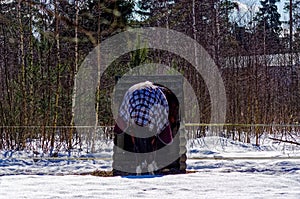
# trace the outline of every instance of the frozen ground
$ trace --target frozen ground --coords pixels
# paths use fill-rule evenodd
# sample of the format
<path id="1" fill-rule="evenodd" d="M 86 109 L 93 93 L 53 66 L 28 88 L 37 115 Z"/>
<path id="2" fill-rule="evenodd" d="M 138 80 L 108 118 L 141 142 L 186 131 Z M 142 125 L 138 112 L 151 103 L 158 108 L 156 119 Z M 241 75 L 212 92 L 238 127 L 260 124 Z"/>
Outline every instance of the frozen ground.
<path id="1" fill-rule="evenodd" d="M 208 138 L 190 141 L 188 145 L 188 170 L 194 170 L 196 173 L 149 178 L 132 179 L 119 177 L 100 177 L 75 175 L 80 173 L 98 170 L 111 170 L 112 143 L 103 144 L 101 150 L 93 154 L 87 154 L 83 152 L 63 153 L 58 154 L 58 159 L 50 159 L 45 155 L 36 155 L 26 152 L 1 151 L 0 168 L 0 198 L 156 198 L 160 197 L 167 198 L 296 198 L 300 198 L 300 148 L 294 145 L 277 143 L 267 140 L 259 147 L 230 140 L 216 137 L 206 137 Z"/>

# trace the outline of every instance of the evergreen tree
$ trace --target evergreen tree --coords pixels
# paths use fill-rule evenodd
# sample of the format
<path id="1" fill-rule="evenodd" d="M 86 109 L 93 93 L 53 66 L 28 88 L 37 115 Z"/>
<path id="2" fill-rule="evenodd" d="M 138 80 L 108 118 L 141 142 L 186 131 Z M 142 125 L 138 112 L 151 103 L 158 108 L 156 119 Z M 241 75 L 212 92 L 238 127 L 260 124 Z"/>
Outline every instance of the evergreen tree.
<path id="1" fill-rule="evenodd" d="M 81 15 L 79 24 L 87 30 L 97 34 L 96 39 L 100 33 L 102 40 L 116 33 L 124 30 L 128 25 L 133 13 L 134 9 L 134 0 L 123 1 L 125 0 L 97 0 L 95 1 L 87 1 L 81 6 L 79 15 Z"/>
<path id="2" fill-rule="evenodd" d="M 255 21 L 257 21 L 256 31 L 257 37 L 262 45 L 259 53 L 276 53 L 279 51 L 280 47 L 280 38 L 279 38 L 282 31 L 282 26 L 281 28 L 282 23 L 280 20 L 280 15 L 276 3 L 280 1 L 281 0 L 260 0 L 261 6 L 258 11 L 255 18 Z"/>
<path id="3" fill-rule="evenodd" d="M 293 27 L 295 31 L 299 31 L 300 29 L 300 1 L 291 1 L 292 9 L 290 7 L 290 2 L 286 2 L 285 5 L 284 9 L 286 13 L 290 13 L 288 12 L 292 11 L 292 21 Z M 290 22 L 290 18 L 288 22 L 289 24 Z"/>
<path id="4" fill-rule="evenodd" d="M 291 49 L 298 51 L 300 50 L 300 1 L 292 1 L 290 2 L 286 2 L 285 4 L 285 8 L 284 8 L 286 13 L 289 13 L 290 17 L 292 17 L 292 21 L 290 18 L 287 22 L 287 23 L 290 27 L 290 29 L 287 35 L 290 37 L 290 44 L 293 45 L 289 47 L 291 47 Z M 290 7 L 291 6 L 293 7 Z M 293 35 L 290 35 L 291 34 Z"/>

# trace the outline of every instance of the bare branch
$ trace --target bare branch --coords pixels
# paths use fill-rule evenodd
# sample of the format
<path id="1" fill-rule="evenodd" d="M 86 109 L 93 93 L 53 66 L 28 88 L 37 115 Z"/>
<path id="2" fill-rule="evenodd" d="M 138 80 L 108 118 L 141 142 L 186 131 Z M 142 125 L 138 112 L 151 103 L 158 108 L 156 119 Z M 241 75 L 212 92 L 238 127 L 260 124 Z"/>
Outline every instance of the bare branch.
<path id="1" fill-rule="evenodd" d="M 293 144 L 298 145 L 300 145 L 300 143 L 298 142 L 287 140 L 280 139 L 271 137 L 268 138 L 275 141 L 280 141 L 281 142 Z"/>

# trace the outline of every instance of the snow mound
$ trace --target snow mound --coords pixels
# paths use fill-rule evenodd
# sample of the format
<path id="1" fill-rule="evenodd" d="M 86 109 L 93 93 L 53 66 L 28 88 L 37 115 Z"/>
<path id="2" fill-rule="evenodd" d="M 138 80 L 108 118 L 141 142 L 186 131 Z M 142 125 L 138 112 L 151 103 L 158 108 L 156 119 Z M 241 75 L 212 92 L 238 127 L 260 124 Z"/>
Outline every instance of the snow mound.
<path id="1" fill-rule="evenodd" d="M 292 144 L 280 143 L 275 142 L 269 139 L 264 140 L 263 145 L 257 146 L 253 144 L 236 141 L 226 138 L 214 136 L 209 137 L 205 137 L 196 139 L 189 140 L 187 146 L 188 150 L 187 154 L 188 158 L 212 158 L 228 157 L 241 159 L 242 158 L 250 158 L 254 159 L 255 158 L 259 159 L 291 157 L 300 157 L 300 147 Z"/>
<path id="2" fill-rule="evenodd" d="M 257 146 L 220 137 L 205 137 L 203 138 L 189 140 L 187 144 L 187 157 L 188 155 L 187 165 L 189 170 L 202 171 L 235 172 L 243 172 L 250 173 L 254 172 L 269 173 L 271 174 L 280 172 L 299 173 L 300 163 L 300 149 L 293 145 L 273 143 L 272 141 L 264 141 L 265 145 Z M 0 151 L 0 176 L 11 175 L 61 175 L 78 174 L 92 172 L 96 170 L 107 171 L 112 171 L 113 141 L 106 141 L 103 143 L 99 142 L 97 151 L 93 153 L 83 150 L 75 149 L 71 151 L 59 151 L 54 156 L 50 153 L 35 153 L 29 150 L 19 151 Z"/>

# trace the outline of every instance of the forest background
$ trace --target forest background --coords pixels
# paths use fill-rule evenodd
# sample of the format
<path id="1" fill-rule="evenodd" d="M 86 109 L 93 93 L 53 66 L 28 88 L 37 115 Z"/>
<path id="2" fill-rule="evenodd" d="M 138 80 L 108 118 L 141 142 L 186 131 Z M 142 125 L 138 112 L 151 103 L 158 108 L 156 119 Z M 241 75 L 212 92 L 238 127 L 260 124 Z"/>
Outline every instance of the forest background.
<path id="1" fill-rule="evenodd" d="M 17 1 L 0 1 L 0 149 L 21 149 L 25 147 L 28 140 L 40 139 L 45 147 L 54 147 L 58 141 L 70 149 L 81 142 L 80 129 L 74 126 L 74 111 L 72 106 L 75 77 L 81 64 L 87 55 L 103 41 L 125 30 L 143 27 L 160 27 L 175 30 L 186 34 L 201 44 L 214 60 L 220 71 L 225 84 L 227 101 L 226 123 L 221 131 L 222 135 L 250 143 L 250 136 L 256 136 L 256 145 L 259 145 L 259 137 L 264 133 L 287 135 L 292 139 L 284 141 L 293 142 L 293 137 L 299 135 L 300 107 L 299 99 L 300 91 L 300 69 L 299 65 L 300 39 L 300 2 L 291 0 L 281 1 L 288 20 L 284 21 L 278 10 L 278 0 L 247 1 L 247 8 L 240 1 L 222 0 L 90 0 L 17 0 Z M 111 127 L 114 123 L 111 111 L 111 94 L 115 84 L 115 76 L 120 76 L 139 65 L 149 63 L 160 63 L 171 67 L 181 73 L 190 83 L 198 98 L 200 118 L 196 125 L 186 126 L 197 130 L 193 137 L 204 136 L 210 117 L 211 105 L 208 90 L 203 79 L 187 61 L 169 52 L 145 48 L 121 56 L 104 73 L 95 94 L 97 126 Z M 192 117 L 194 106 L 185 111 Z M 112 135 L 108 127 L 105 137 L 110 139 Z M 95 127 L 89 131 L 98 131 Z"/>

